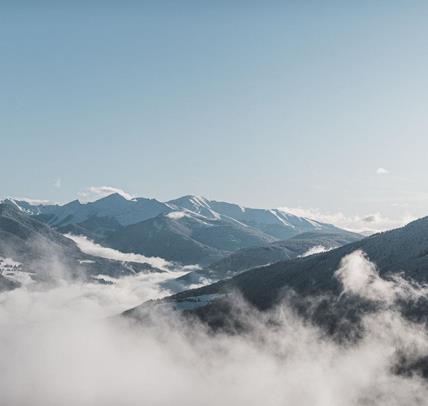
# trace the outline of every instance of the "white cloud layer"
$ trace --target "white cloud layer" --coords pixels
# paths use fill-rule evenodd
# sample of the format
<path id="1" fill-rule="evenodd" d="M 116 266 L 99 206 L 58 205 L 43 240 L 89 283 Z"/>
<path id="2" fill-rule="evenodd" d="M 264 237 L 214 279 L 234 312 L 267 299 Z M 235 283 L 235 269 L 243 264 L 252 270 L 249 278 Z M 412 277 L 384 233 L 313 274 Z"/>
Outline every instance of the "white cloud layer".
<path id="1" fill-rule="evenodd" d="M 331 213 L 326 213 L 322 212 L 318 209 L 313 209 L 281 207 L 280 210 L 299 216 L 305 217 L 325 223 L 329 223 L 348 230 L 356 232 L 369 233 L 374 233 L 400 227 L 416 219 L 414 216 L 407 216 L 397 219 L 392 219 L 384 216 L 379 213 L 369 214 L 365 215 L 347 216 L 341 212 Z"/>
<path id="2" fill-rule="evenodd" d="M 151 265 L 156 268 L 163 270 L 171 269 L 173 265 L 164 259 L 159 257 L 147 257 L 140 254 L 130 253 L 126 253 L 110 248 L 102 246 L 90 240 L 85 236 L 79 236 L 70 234 L 66 234 L 67 237 L 73 240 L 84 253 L 91 255 L 105 258 L 120 261 L 129 262 L 146 263 Z"/>
<path id="3" fill-rule="evenodd" d="M 335 248 L 327 248 L 321 245 L 317 245 L 317 246 L 312 247 L 305 252 L 305 253 L 301 255 L 301 257 L 305 257 L 321 253 L 329 251 Z"/>
<path id="4" fill-rule="evenodd" d="M 342 284 L 343 288 L 343 294 L 352 294 L 357 295 L 366 299 L 385 302 L 387 304 L 393 304 L 397 299 L 415 300 L 428 294 L 428 287 L 407 281 L 399 275 L 394 275 L 388 280 L 383 279 L 379 274 L 374 263 L 370 262 L 366 255 L 360 249 L 341 259 L 340 267 L 334 274 Z"/>
<path id="5" fill-rule="evenodd" d="M 14 197 L 11 199 L 19 201 L 24 201 L 32 205 L 46 205 L 57 204 L 54 202 L 49 200 L 41 199 L 25 198 L 27 197 L 20 198 L 18 197 Z"/>
<path id="6" fill-rule="evenodd" d="M 389 171 L 387 169 L 380 167 L 378 169 L 377 167 L 376 174 L 379 175 L 384 175 L 389 174 Z"/>
<path id="7" fill-rule="evenodd" d="M 0 380 L 1 403 L 6 405 L 37 406 L 55 405 L 70 406 L 148 405 L 167 406 L 233 405 L 238 406 L 280 405 L 319 406 L 386 406 L 423 405 L 428 397 L 428 386 L 420 376 L 394 375 L 392 367 L 398 355 L 415 357 L 427 354 L 428 336 L 425 328 L 405 321 L 397 313 L 387 310 L 366 317 L 362 339 L 358 343 L 338 344 L 298 317 L 284 304 L 269 314 L 262 314 L 247 308 L 243 313 L 252 330 L 247 334 L 239 335 L 211 334 L 196 323 L 186 323 L 175 314 L 153 311 L 154 325 L 142 328 L 132 323 L 108 318 L 125 309 L 168 293 L 161 290 L 159 283 L 170 275 L 165 273 L 135 276 L 118 280 L 110 279 L 113 284 L 99 285 L 91 283 L 65 282 L 47 286 L 35 285 L 0 294 L 0 364 L 5 368 Z M 392 297 L 386 290 L 394 288 L 377 277 L 370 288 L 374 267 L 359 252 L 342 263 L 341 273 L 347 289 L 372 297 Z M 363 273 L 354 279 L 353 271 Z"/>
<path id="8" fill-rule="evenodd" d="M 89 202 L 94 201 L 112 194 L 117 193 L 129 200 L 133 199 L 135 197 L 130 194 L 119 188 L 108 186 L 91 186 L 78 193 L 79 200 L 83 202 Z"/>

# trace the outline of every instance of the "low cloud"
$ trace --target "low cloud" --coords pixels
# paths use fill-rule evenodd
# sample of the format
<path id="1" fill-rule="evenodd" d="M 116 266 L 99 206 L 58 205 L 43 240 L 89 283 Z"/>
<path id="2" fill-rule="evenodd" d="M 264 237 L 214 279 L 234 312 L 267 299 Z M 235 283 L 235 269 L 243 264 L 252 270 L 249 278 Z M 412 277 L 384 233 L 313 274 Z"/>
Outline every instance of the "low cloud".
<path id="1" fill-rule="evenodd" d="M 302 257 L 306 257 L 312 255 L 329 251 L 333 249 L 334 248 L 327 248 L 321 245 L 317 245 L 317 246 L 312 247 L 305 252 L 305 253 L 300 256 Z"/>
<path id="2" fill-rule="evenodd" d="M 428 287 L 405 279 L 398 275 L 392 275 L 389 280 L 383 279 L 379 274 L 375 264 L 370 261 L 363 251 L 358 250 L 343 258 L 341 262 L 340 267 L 335 273 L 336 278 L 340 281 L 343 287 L 343 294 L 350 294 L 357 295 L 365 299 L 383 302 L 387 304 L 394 304 L 398 299 L 409 300 L 416 300 L 428 294 Z"/>
<path id="3" fill-rule="evenodd" d="M 133 322 L 109 318 L 125 309 L 169 293 L 160 289 L 160 281 L 172 274 L 164 273 L 156 275 L 140 275 L 118 280 L 110 279 L 111 284 L 68 282 L 43 287 L 36 284 L 0 294 L 0 364 L 6 369 L 0 380 L 1 404 L 29 406 L 62 405 L 107 405 L 212 406 L 220 404 L 242 406 L 274 405 L 327 406 L 393 406 L 425 404 L 428 394 L 427 382 L 417 375 L 397 375 L 393 369 L 399 355 L 416 358 L 426 354 L 428 346 L 427 331 L 423 326 L 407 322 L 397 313 L 387 310 L 368 315 L 364 321 L 363 334 L 359 341 L 340 344 L 332 340 L 317 327 L 298 317 L 285 303 L 270 312 L 262 313 L 244 306 L 245 312 L 240 313 L 249 327 L 247 334 L 238 335 L 214 334 L 196 322 L 187 322 L 174 312 L 153 310 L 153 325 L 140 326 Z M 392 285 L 383 285 L 372 264 L 359 252 L 343 261 L 340 271 L 346 291 L 393 300 L 393 295 L 384 292 Z M 351 280 L 354 271 L 364 274 Z M 239 311 L 241 305 L 238 301 L 235 305 Z"/>
<path id="4" fill-rule="evenodd" d="M 135 197 L 130 194 L 119 188 L 108 186 L 91 186 L 78 193 L 79 200 L 83 202 L 89 202 L 94 201 L 112 194 L 117 193 L 129 200 L 133 199 Z"/>
<path id="5" fill-rule="evenodd" d="M 85 236 L 79 236 L 68 234 L 65 236 L 72 239 L 84 253 L 95 256 L 119 261 L 128 262 L 146 263 L 151 265 L 156 268 L 163 270 L 172 269 L 173 264 L 160 257 L 147 257 L 140 254 L 130 253 L 126 253 L 110 248 L 102 246 L 90 240 Z"/>
<path id="6" fill-rule="evenodd" d="M 379 175 L 384 175 L 389 174 L 389 171 L 387 169 L 380 167 L 378 169 L 377 167 L 376 174 Z"/>
<path id="7" fill-rule="evenodd" d="M 326 223 L 332 224 L 351 231 L 365 233 L 369 234 L 396 228 L 403 226 L 416 219 L 414 216 L 407 216 L 397 219 L 392 219 L 377 213 L 362 215 L 348 216 L 341 212 L 331 213 L 327 213 L 323 212 L 318 209 L 313 209 L 281 207 L 279 209 L 292 214 Z"/>
<path id="8" fill-rule="evenodd" d="M 14 197 L 13 200 L 22 201 L 24 201 L 32 205 L 51 205 L 56 204 L 58 203 L 49 200 L 41 199 L 36 199 L 24 197 L 22 198 L 18 197 Z"/>

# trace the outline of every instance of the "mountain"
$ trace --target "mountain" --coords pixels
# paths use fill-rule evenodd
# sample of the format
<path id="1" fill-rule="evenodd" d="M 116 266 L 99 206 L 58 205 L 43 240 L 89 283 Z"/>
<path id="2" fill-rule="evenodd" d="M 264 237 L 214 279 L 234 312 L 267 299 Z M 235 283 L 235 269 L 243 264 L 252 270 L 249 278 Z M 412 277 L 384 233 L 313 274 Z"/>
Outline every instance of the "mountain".
<path id="1" fill-rule="evenodd" d="M 355 302 L 338 299 L 342 287 L 334 275 L 344 257 L 358 250 L 362 250 L 376 265 L 381 276 L 388 279 L 391 275 L 399 273 L 408 280 L 424 283 L 428 283 L 428 216 L 399 229 L 377 234 L 324 253 L 277 263 L 244 272 L 230 279 L 221 281 L 208 286 L 179 293 L 164 300 L 173 303 L 179 307 L 197 305 L 198 311 L 205 317 L 212 317 L 219 323 L 225 305 L 218 299 L 233 292 L 240 292 L 249 303 L 261 310 L 267 310 L 276 304 L 286 293 L 296 292 L 299 297 L 328 297 L 332 300 L 321 301 L 318 308 L 314 309 L 314 302 L 309 302 L 306 307 L 318 322 L 328 321 L 330 329 L 338 323 L 339 315 L 349 319 L 349 326 L 356 322 L 354 317 L 356 309 Z M 416 317 L 424 317 L 428 308 L 427 303 L 418 300 L 414 308 L 407 304 L 406 312 Z M 131 310 L 128 314 L 133 315 L 136 310 Z"/>
<path id="2" fill-rule="evenodd" d="M 104 245 L 124 251 L 158 256 L 185 264 L 196 264 L 206 265 L 219 260 L 240 249 L 259 246 L 286 239 L 305 232 L 321 232 L 347 235 L 351 233 L 333 226 L 290 214 L 278 209 L 252 209 L 229 203 L 210 200 L 202 197 L 189 195 L 163 203 L 153 199 L 137 198 L 129 200 L 118 194 L 113 194 L 94 202 L 83 204 L 76 200 L 64 205 L 33 205 L 24 201 L 12 200 L 16 205 L 26 212 L 54 227 L 61 233 L 81 234 Z"/>
<path id="3" fill-rule="evenodd" d="M 155 217 L 160 214 L 172 210 L 169 206 L 154 199 L 138 198 L 129 200 L 117 193 L 115 193 L 94 202 L 80 203 L 77 199 L 64 205 L 33 205 L 25 201 L 19 200 L 14 200 L 14 203 L 28 213 L 39 217 L 40 219 L 57 228 L 71 230 L 71 226 L 76 226 L 76 229 L 82 231 L 88 230 L 92 233 L 100 228 L 105 228 L 109 231 L 118 229 L 122 226 L 133 224 Z"/>
<path id="4" fill-rule="evenodd" d="M 244 207 L 236 204 L 206 199 L 202 197 L 189 195 L 178 199 L 169 201 L 168 205 L 181 208 L 201 215 L 210 219 L 231 219 L 257 229 L 264 233 L 269 235 L 278 240 L 283 240 L 304 232 L 316 231 L 333 232 L 340 232 L 344 231 L 332 225 L 323 223 L 302 217 L 295 216 L 280 209 L 261 209 Z"/>
<path id="5" fill-rule="evenodd" d="M 56 227 L 57 230 L 63 234 L 83 235 L 94 241 L 103 242 L 111 234 L 124 228 L 114 217 L 100 216 L 92 215 L 87 219 L 79 223 L 70 223 Z M 41 216 L 37 216 L 38 220 L 42 220 Z"/>
<path id="6" fill-rule="evenodd" d="M 126 263 L 93 256 L 83 253 L 73 241 L 59 233 L 48 225 L 31 216 L 12 201 L 6 201 L 0 204 L 0 269 L 2 277 L 10 281 L 17 276 L 17 272 L 30 274 L 39 279 L 48 279 L 52 276 L 85 278 L 101 274 L 105 275 L 116 276 L 126 275 L 142 271 L 158 271 L 147 264 L 135 263 Z M 20 265 L 13 268 L 7 266 L 8 262 Z M 0 280 L 0 284 L 7 285 L 4 280 Z M 14 287 L 15 283 L 8 287 Z"/>
<path id="7" fill-rule="evenodd" d="M 164 203 L 154 199 L 139 198 L 127 199 L 120 194 L 116 193 L 89 203 L 81 203 L 77 200 L 71 202 L 64 205 L 35 205 L 23 200 L 11 200 L 25 212 L 37 216 L 49 224 L 58 228 L 70 225 L 81 225 L 90 219 L 99 218 L 112 220 L 107 228 L 113 229 L 138 223 L 167 213 L 178 212 L 177 217 L 182 213 L 192 213 L 203 217 L 209 220 L 219 220 L 232 221 L 252 227 L 278 240 L 282 240 L 301 233 L 314 231 L 335 232 L 341 232 L 345 231 L 332 225 L 293 215 L 281 209 L 258 209 L 243 207 L 236 204 L 211 200 L 199 196 L 189 195 Z M 88 227 L 93 231 L 93 224 Z"/>
<path id="8" fill-rule="evenodd" d="M 110 234 L 103 242 L 109 246 L 127 252 L 134 252 L 152 256 L 160 256 L 166 259 L 183 263 L 205 265 L 213 263 L 238 250 L 269 244 L 281 238 L 288 238 L 303 232 L 327 232 L 354 238 L 355 234 L 337 228 L 331 225 L 321 223 L 288 214 L 278 210 L 250 209 L 223 202 L 210 201 L 202 197 L 192 196 L 185 196 L 178 199 L 167 202 L 170 211 L 148 220 L 122 228 Z"/>
<path id="9" fill-rule="evenodd" d="M 337 248 L 346 244 L 360 240 L 362 237 L 358 234 L 311 232 L 306 232 L 282 241 L 276 241 L 270 244 L 242 249 L 235 252 L 210 265 L 205 269 L 193 271 L 170 282 L 184 286 L 194 284 L 198 284 L 208 280 L 213 282 L 232 277 L 244 271 L 257 267 L 291 259 Z"/>
<path id="10" fill-rule="evenodd" d="M 189 211 L 183 212 L 174 211 L 137 224 L 128 226 L 110 235 L 106 240 L 107 245 L 124 252 L 133 252 L 151 256 L 159 256 L 168 260 L 180 262 L 186 264 L 205 264 L 213 262 L 240 248 L 264 244 L 274 241 L 273 237 L 265 234 L 256 229 L 237 222 L 232 219 L 211 219 Z"/>

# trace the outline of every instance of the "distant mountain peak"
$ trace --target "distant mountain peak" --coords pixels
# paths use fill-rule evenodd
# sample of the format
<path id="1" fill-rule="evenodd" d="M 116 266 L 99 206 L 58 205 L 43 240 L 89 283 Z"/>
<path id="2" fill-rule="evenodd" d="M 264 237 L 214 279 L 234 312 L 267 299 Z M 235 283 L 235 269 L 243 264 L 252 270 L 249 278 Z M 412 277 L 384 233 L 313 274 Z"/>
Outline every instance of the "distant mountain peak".
<path id="1" fill-rule="evenodd" d="M 187 202 L 192 204 L 196 206 L 209 207 L 210 201 L 206 198 L 202 196 L 194 195 L 187 195 L 180 197 L 169 202 L 174 202 L 179 203 L 177 202 L 183 203 Z"/>
<path id="2" fill-rule="evenodd" d="M 166 203 L 168 204 L 181 209 L 185 209 L 192 212 L 206 217 L 209 219 L 218 219 L 221 217 L 220 214 L 211 207 L 211 202 L 204 197 L 195 195 L 188 195 L 172 200 Z"/>
<path id="3" fill-rule="evenodd" d="M 99 199 L 92 203 L 107 202 L 117 202 L 132 201 L 135 199 L 129 199 L 117 192 L 115 192 Z"/>

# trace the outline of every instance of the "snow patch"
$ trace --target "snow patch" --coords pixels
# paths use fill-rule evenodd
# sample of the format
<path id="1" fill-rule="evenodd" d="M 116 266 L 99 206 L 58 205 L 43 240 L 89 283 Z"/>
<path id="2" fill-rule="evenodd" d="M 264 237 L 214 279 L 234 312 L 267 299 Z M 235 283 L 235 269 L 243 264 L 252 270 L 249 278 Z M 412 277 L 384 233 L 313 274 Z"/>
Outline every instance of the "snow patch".
<path id="1" fill-rule="evenodd" d="M 296 227 L 286 221 L 284 219 L 282 216 L 280 216 L 276 210 L 269 210 L 269 212 L 275 216 L 281 223 L 288 227 L 294 228 Z"/>

